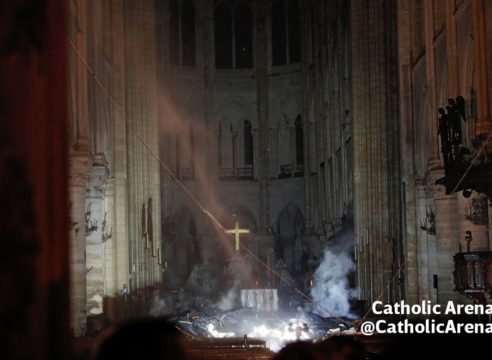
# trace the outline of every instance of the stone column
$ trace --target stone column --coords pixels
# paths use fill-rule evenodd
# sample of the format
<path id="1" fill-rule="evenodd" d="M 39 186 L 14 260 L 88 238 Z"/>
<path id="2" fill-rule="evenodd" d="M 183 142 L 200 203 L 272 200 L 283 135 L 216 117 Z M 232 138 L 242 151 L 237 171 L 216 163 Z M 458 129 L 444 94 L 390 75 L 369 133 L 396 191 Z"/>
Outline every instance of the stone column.
<path id="1" fill-rule="evenodd" d="M 368 302 L 382 295 L 384 300 L 389 302 L 397 300 L 401 297 L 401 290 L 397 282 L 392 280 L 401 263 L 401 211 L 400 144 L 397 54 L 396 1 L 372 1 L 354 0 L 351 4 L 351 22 L 353 106 L 354 170 L 354 193 L 355 235 L 366 242 L 364 247 L 365 257 L 360 257 L 367 270 L 359 268 L 367 278 L 359 285 Z"/>
<path id="2" fill-rule="evenodd" d="M 110 114 L 112 141 L 111 175 L 114 180 L 114 206 L 113 211 L 114 217 L 112 243 L 113 249 L 114 277 L 106 280 L 111 281 L 111 285 L 108 284 L 108 291 L 106 295 L 111 296 L 119 295 L 124 284 L 129 285 L 129 272 L 130 274 L 128 224 L 129 220 L 128 209 L 128 163 L 128 129 L 125 122 L 125 109 L 126 105 L 125 96 L 126 83 L 125 74 L 125 61 L 124 36 L 124 5 L 122 0 L 111 0 L 110 5 L 111 19 L 107 49 L 107 55 L 111 65 L 110 92 L 112 97 L 119 106 L 119 112 L 112 106 Z"/>
<path id="3" fill-rule="evenodd" d="M 116 286 L 116 249 L 113 232 L 113 228 L 115 223 L 115 217 L 116 213 L 115 208 L 115 181 L 113 177 L 107 180 L 105 196 L 105 202 L 104 206 L 105 212 L 105 224 L 102 224 L 102 232 L 104 247 L 104 296 L 112 296 L 117 293 L 118 289 Z"/>
<path id="4" fill-rule="evenodd" d="M 86 227 L 86 268 L 87 275 L 86 279 L 87 295 L 87 307 L 88 315 L 98 315 L 103 312 L 102 301 L 104 294 L 105 266 L 105 254 L 103 234 L 106 235 L 109 230 L 106 228 L 107 220 L 105 205 L 105 193 L 106 187 L 107 171 L 105 167 L 96 167 L 90 172 L 85 203 L 86 205 L 86 220 L 88 223 Z"/>
<path id="5" fill-rule="evenodd" d="M 475 131 L 477 136 L 483 134 L 492 132 L 492 123 L 489 110 L 489 97 L 487 59 L 486 27 L 485 24 L 485 0 L 472 0 L 473 18 L 473 34 L 475 49 L 475 80 L 477 87 L 477 91 L 478 119 Z"/>
<path id="6" fill-rule="evenodd" d="M 309 18 L 308 13 L 310 4 L 300 1 L 301 37 L 302 72 L 302 82 L 303 132 L 304 154 L 304 184 L 305 218 L 307 233 L 313 233 L 313 219 L 314 213 L 312 197 L 311 169 L 314 156 L 310 142 L 311 123 L 310 102 L 309 90 L 311 85 L 310 78 L 309 59 L 308 54 L 311 49 L 310 44 L 311 35 Z"/>
<path id="7" fill-rule="evenodd" d="M 269 88 L 268 73 L 267 38 L 266 20 L 268 12 L 268 2 L 261 0 L 256 0 L 255 5 L 256 37 L 256 60 L 255 65 L 257 92 L 258 135 L 259 139 L 259 164 L 258 168 L 259 172 L 260 200 L 260 226 L 262 232 L 270 233 L 270 191 L 269 193 L 270 182 L 269 161 L 270 157 L 269 134 Z"/>
<path id="8" fill-rule="evenodd" d="M 89 100 L 89 114 L 92 131 L 91 139 L 94 158 L 94 163 L 100 166 L 106 166 L 108 161 L 106 152 L 108 145 L 109 137 L 107 131 L 108 116 L 110 101 L 107 97 L 104 91 L 98 83 L 92 80 L 90 74 L 87 74 L 90 79 L 88 86 Z M 88 61 L 93 71 L 105 90 L 109 90 L 108 82 L 109 74 L 109 70 L 106 64 L 106 53 L 104 48 L 105 42 L 104 36 L 107 34 L 104 25 L 108 21 L 105 17 L 105 4 L 102 2 L 88 2 L 87 7 L 88 19 L 87 26 L 88 38 L 91 51 L 88 51 Z"/>
<path id="9" fill-rule="evenodd" d="M 429 0 L 424 2 L 424 18 L 425 45 L 426 67 L 426 83 L 428 95 L 426 103 L 427 105 L 427 116 L 429 117 L 429 121 L 428 121 L 430 129 L 429 133 L 431 145 L 431 156 L 429 160 L 428 167 L 430 171 L 435 168 L 441 168 L 441 163 L 439 155 L 439 139 L 437 135 L 438 120 L 437 111 L 438 108 L 437 103 L 436 80 L 435 61 L 434 34 L 434 0 Z"/>
<path id="10" fill-rule="evenodd" d="M 155 259 L 155 243 L 160 243 L 160 170 L 159 163 L 154 159 L 153 154 L 158 154 L 158 123 L 156 45 L 155 2 L 150 0 L 135 2 L 124 2 L 124 26 L 125 42 L 124 46 L 125 73 L 125 111 L 128 124 L 127 145 L 128 223 L 130 270 L 132 274 L 130 290 L 144 289 L 155 284 L 160 277 L 157 261 Z M 152 218 L 153 222 L 152 233 L 152 246 L 147 242 L 143 232 L 146 231 L 142 208 L 148 209 L 149 199 L 152 199 Z"/>
<path id="11" fill-rule="evenodd" d="M 74 146 L 77 151 L 89 151 L 88 105 L 87 90 L 88 75 L 86 67 L 79 58 L 87 59 L 87 29 L 86 0 L 76 0 L 75 24 L 72 24 L 73 28 L 73 36 L 72 43 L 76 49 L 70 49 L 70 53 L 73 58 L 74 70 L 72 76 L 75 83 L 75 94 L 72 95 L 75 97 L 76 110 L 74 113 L 77 119 L 73 119 L 75 126 L 75 137 L 76 141 Z"/>
<path id="12" fill-rule="evenodd" d="M 85 240 L 86 230 L 86 221 L 85 217 L 86 213 L 85 202 L 87 182 L 88 182 L 89 158 L 87 154 L 74 154 L 70 156 L 69 165 L 69 191 L 71 208 L 70 211 L 70 252 L 71 256 L 70 269 L 70 291 L 71 327 L 75 337 L 80 337 L 85 334 L 86 326 L 86 248 Z"/>
<path id="13" fill-rule="evenodd" d="M 204 123 L 202 126 L 207 130 L 200 132 L 200 138 L 203 138 L 201 148 L 207 150 L 202 153 L 201 151 L 195 151 L 198 172 L 200 176 L 208 178 L 202 186 L 214 185 L 209 188 L 203 190 L 207 197 L 206 203 L 210 204 L 214 202 L 217 195 L 215 189 L 219 188 L 216 182 L 218 178 L 219 171 L 218 156 L 219 148 L 217 123 L 214 119 L 214 78 L 215 74 L 214 55 L 214 1 L 205 1 L 203 5 L 203 15 L 200 19 L 203 27 L 202 36 L 202 51 L 203 57 L 202 61 L 203 83 L 203 117 Z M 198 179 L 203 182 L 204 179 Z"/>
<path id="14" fill-rule="evenodd" d="M 445 2 L 446 13 L 446 29 L 447 53 L 448 75 L 447 86 L 448 94 L 448 98 L 454 98 L 459 95 L 459 65 L 458 60 L 457 37 L 456 21 L 454 13 L 456 4 L 455 0 L 443 0 L 439 5 Z"/>
<path id="15" fill-rule="evenodd" d="M 427 215 L 431 212 L 436 210 L 429 206 L 427 186 L 424 182 L 416 182 L 415 187 L 415 201 L 407 201 L 407 205 L 409 216 L 412 216 L 412 204 L 416 208 L 414 220 L 415 225 L 415 229 L 407 229 L 407 232 L 417 232 L 407 237 L 413 240 L 412 243 L 407 243 L 406 257 L 407 261 L 406 269 L 406 298 L 408 302 L 415 303 L 422 299 L 431 299 L 431 285 L 429 282 L 433 275 L 429 274 L 431 263 L 429 256 L 429 248 L 430 238 L 435 236 L 435 222 L 434 225 L 434 231 L 432 231 L 432 224 L 428 221 Z"/>
<path id="16" fill-rule="evenodd" d="M 437 302 L 443 304 L 450 300 L 460 300 L 460 295 L 453 291 L 454 287 L 453 270 L 454 266 L 453 257 L 458 250 L 458 228 L 459 230 L 456 198 L 457 194 L 446 195 L 443 186 L 435 185 L 432 188 L 436 210 L 436 231 L 437 237 L 436 252 L 436 256 L 434 260 L 436 263 L 436 274 L 438 277 Z"/>

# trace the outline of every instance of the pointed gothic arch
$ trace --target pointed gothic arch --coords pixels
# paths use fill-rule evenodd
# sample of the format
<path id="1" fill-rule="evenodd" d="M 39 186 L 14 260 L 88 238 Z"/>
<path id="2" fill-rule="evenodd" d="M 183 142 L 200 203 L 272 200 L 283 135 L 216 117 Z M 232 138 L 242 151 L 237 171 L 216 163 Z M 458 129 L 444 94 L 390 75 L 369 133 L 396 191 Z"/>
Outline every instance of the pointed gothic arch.
<path id="1" fill-rule="evenodd" d="M 252 179 L 254 174 L 254 158 L 255 154 L 254 147 L 256 134 L 253 120 L 254 116 L 249 106 L 245 102 L 240 99 L 229 99 L 220 106 L 220 110 L 216 113 L 217 123 L 217 159 L 219 167 L 219 178 L 224 180 L 231 179 Z"/>
<path id="2" fill-rule="evenodd" d="M 171 270 L 174 272 L 177 284 L 185 284 L 195 265 L 201 262 L 201 253 L 200 244 L 198 238 L 198 232 L 197 223 L 193 214 L 187 207 L 183 207 L 178 211 L 177 211 L 172 222 L 173 222 L 175 230 L 174 241 L 172 245 L 173 249 L 173 258 L 170 265 Z"/>
<path id="3" fill-rule="evenodd" d="M 277 259 L 281 259 L 286 265 L 291 275 L 295 275 L 300 272 L 301 268 L 300 262 L 303 252 L 301 238 L 305 230 L 305 219 L 301 210 L 296 204 L 290 203 L 281 210 L 278 216 L 276 224 L 275 246 Z"/>
<path id="4" fill-rule="evenodd" d="M 239 204 L 234 204 L 236 205 L 229 206 L 226 211 L 224 216 L 223 223 L 226 227 L 230 228 L 234 227 L 236 221 L 239 222 L 240 226 L 249 229 L 252 233 L 256 232 L 257 228 L 257 222 L 254 216 L 252 211 L 249 210 L 246 206 Z"/>

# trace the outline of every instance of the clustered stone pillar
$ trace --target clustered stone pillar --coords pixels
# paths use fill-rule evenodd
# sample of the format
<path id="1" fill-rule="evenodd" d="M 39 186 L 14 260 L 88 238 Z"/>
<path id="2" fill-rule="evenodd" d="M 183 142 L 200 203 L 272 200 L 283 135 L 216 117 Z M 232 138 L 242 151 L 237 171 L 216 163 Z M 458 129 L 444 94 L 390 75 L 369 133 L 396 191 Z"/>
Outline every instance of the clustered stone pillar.
<path id="1" fill-rule="evenodd" d="M 260 225 L 262 229 L 269 231 L 270 225 L 270 211 L 269 196 L 270 178 L 269 163 L 270 159 L 269 134 L 269 95 L 268 66 L 266 20 L 268 7 L 267 2 L 261 0 L 257 0 L 255 5 L 256 15 L 256 66 L 255 70 L 256 74 L 257 96 L 258 129 L 259 141 L 259 167 L 260 201 Z"/>
<path id="2" fill-rule="evenodd" d="M 74 133 L 75 133 L 75 141 L 74 148 L 78 151 L 89 151 L 88 107 L 87 88 L 88 77 L 87 70 L 76 54 L 70 49 L 72 59 L 71 61 L 73 74 L 70 81 L 75 85 L 71 88 L 76 92 L 72 94 L 73 100 L 73 116 L 76 117 Z M 77 11 L 76 18 L 72 23 L 71 36 L 71 40 L 77 50 L 78 54 L 83 58 L 87 58 L 87 44 L 86 21 L 86 2 L 83 0 L 76 0 Z"/>
<path id="3" fill-rule="evenodd" d="M 129 284 L 129 275 L 130 269 L 128 252 L 129 246 L 128 221 L 128 175 L 127 171 L 128 147 L 128 137 L 124 111 L 126 102 L 125 97 L 125 61 L 124 50 L 125 39 L 122 35 L 124 31 L 124 3 L 120 0 L 110 0 L 111 17 L 107 49 L 107 56 L 112 66 L 111 79 L 109 87 L 110 93 L 115 102 L 119 105 L 119 112 L 111 106 L 110 121 L 112 125 L 113 155 L 111 167 L 110 189 L 114 195 L 112 214 L 111 218 L 112 222 L 112 238 L 106 243 L 106 259 L 112 262 L 107 265 L 112 267 L 113 273 L 107 270 L 107 290 L 106 295 L 110 297 L 118 295 L 125 284 Z"/>
<path id="4" fill-rule="evenodd" d="M 107 171 L 105 167 L 94 167 L 90 173 L 85 203 L 86 203 L 86 213 L 88 224 L 88 231 L 86 234 L 86 265 L 87 307 L 88 315 L 100 315 L 103 311 L 102 301 L 104 296 L 105 268 L 105 259 L 104 238 L 109 232 L 109 228 L 105 204 L 105 198 Z"/>
<path id="5" fill-rule="evenodd" d="M 129 287 L 131 292 L 152 287 L 160 281 L 161 273 L 158 258 L 161 234 L 160 215 L 160 165 L 150 154 L 159 154 L 158 136 L 157 71 L 155 1 L 149 0 L 136 2 L 123 2 L 124 12 L 125 103 L 126 120 L 128 121 L 127 148 L 128 212 L 129 260 Z M 139 297 L 142 301 L 145 297 Z"/>
<path id="6" fill-rule="evenodd" d="M 489 106 L 489 97 L 487 61 L 487 47 L 486 38 L 487 36 L 485 22 L 485 0 L 472 0 L 473 18 L 474 27 L 473 32 L 473 36 L 475 48 L 475 76 L 477 87 L 477 92 L 478 120 L 476 126 L 476 135 L 487 134 L 492 132 L 492 121 L 490 117 Z"/>
<path id="7" fill-rule="evenodd" d="M 85 241 L 86 229 L 86 208 L 85 199 L 88 180 L 88 173 L 91 168 L 88 125 L 89 119 L 87 89 L 88 91 L 88 81 L 87 70 L 78 57 L 87 58 L 87 17 L 86 2 L 82 0 L 76 0 L 77 13 L 72 15 L 70 34 L 71 42 L 77 50 L 78 55 L 70 47 L 70 65 L 72 74 L 70 78 L 72 105 L 73 127 L 72 150 L 69 156 L 69 190 L 71 209 L 71 228 L 70 232 L 71 248 L 70 296 L 71 326 L 74 336 L 79 337 L 84 335 L 86 330 L 87 303 L 86 290 L 86 245 Z"/>
<path id="8" fill-rule="evenodd" d="M 268 2 L 261 0 L 257 0 L 255 4 L 256 38 L 256 60 L 255 64 L 257 95 L 258 137 L 259 176 L 258 177 L 260 189 L 260 225 L 259 234 L 263 236 L 258 239 L 260 251 L 257 253 L 260 257 L 269 267 L 273 268 L 273 237 L 271 233 L 270 202 L 270 131 L 269 118 L 270 116 L 269 105 L 268 56 L 267 47 L 267 15 L 269 12 Z M 270 272 L 268 272 L 267 283 L 269 284 L 273 283 Z"/>
<path id="9" fill-rule="evenodd" d="M 401 262 L 401 217 L 400 156 L 398 102 L 398 85 L 396 29 L 396 1 L 374 1 L 354 0 L 351 4 L 353 112 L 354 154 L 355 231 L 358 242 L 358 262 L 360 297 L 369 303 L 382 295 L 384 301 L 395 301 L 402 297 L 400 285 L 395 274 L 399 270 Z"/>
<path id="10" fill-rule="evenodd" d="M 70 298 L 71 320 L 71 326 L 74 336 L 79 337 L 85 335 L 86 325 L 86 246 L 85 240 L 86 234 L 86 216 L 85 200 L 88 178 L 87 174 L 90 167 L 88 154 L 70 155 L 69 184 L 69 192 L 71 208 L 70 211 L 70 280 Z"/>

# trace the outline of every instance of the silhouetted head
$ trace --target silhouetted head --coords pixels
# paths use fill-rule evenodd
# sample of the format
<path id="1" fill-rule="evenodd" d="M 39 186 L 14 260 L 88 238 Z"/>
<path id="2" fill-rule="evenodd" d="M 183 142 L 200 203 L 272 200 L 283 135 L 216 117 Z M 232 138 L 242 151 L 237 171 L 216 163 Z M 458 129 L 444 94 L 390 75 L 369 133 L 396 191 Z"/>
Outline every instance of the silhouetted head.
<path id="1" fill-rule="evenodd" d="M 365 358 L 366 354 L 365 348 L 358 340 L 351 336 L 341 335 L 330 337 L 317 345 L 319 351 L 322 355 L 323 359 L 330 360 L 361 360 Z"/>
<path id="2" fill-rule="evenodd" d="M 319 354 L 315 345 L 309 342 L 296 342 L 287 345 L 282 349 L 278 353 L 274 358 L 274 360 L 323 360 Z"/>
<path id="3" fill-rule="evenodd" d="M 118 360 L 143 359 L 161 359 L 184 360 L 185 355 L 180 343 L 181 333 L 170 323 L 161 319 L 147 319 L 132 321 L 122 325 L 116 329 L 114 333 L 104 340 L 97 354 L 96 360 L 105 360 L 114 359 Z"/>

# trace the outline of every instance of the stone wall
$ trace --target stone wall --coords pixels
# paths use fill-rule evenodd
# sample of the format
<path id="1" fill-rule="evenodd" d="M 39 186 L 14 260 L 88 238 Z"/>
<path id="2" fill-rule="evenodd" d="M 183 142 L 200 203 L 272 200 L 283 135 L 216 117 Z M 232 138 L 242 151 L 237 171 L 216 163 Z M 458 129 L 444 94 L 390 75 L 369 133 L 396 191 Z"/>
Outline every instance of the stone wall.
<path id="1" fill-rule="evenodd" d="M 256 225 L 256 235 L 262 237 L 273 247 L 277 241 L 283 242 L 279 235 L 280 215 L 300 209 L 304 224 L 298 242 L 313 256 L 319 256 L 327 241 L 345 226 L 351 226 L 353 210 L 351 81 L 349 33 L 349 13 L 347 1 L 324 2 L 300 2 L 302 61 L 280 66 L 272 66 L 271 3 L 261 1 L 250 4 L 253 15 L 253 66 L 249 69 L 216 69 L 214 58 L 214 1 L 195 1 L 196 51 L 196 67 L 170 65 L 168 44 L 169 30 L 169 3 L 163 0 L 159 9 L 161 19 L 159 61 L 161 67 L 159 100 L 161 104 L 161 156 L 166 164 L 184 183 L 205 207 L 221 221 L 232 215 L 233 209 L 246 209 Z M 189 197 L 163 173 L 162 188 L 164 223 L 176 223 L 184 210 L 190 212 L 196 228 L 198 238 L 205 239 L 210 233 L 209 220 Z M 254 161 L 246 176 L 236 175 L 245 169 L 243 127 L 245 119 L 252 123 Z M 296 119 L 301 119 L 303 130 L 303 162 L 296 157 Z M 301 255 L 298 249 L 297 262 Z"/>
<path id="2" fill-rule="evenodd" d="M 459 94 L 465 98 L 467 122 L 463 123 L 465 144 L 469 145 L 474 136 L 490 130 L 490 73 L 489 69 L 491 47 L 486 45 L 490 40 L 490 26 L 485 26 L 484 20 L 490 12 L 491 6 L 487 1 L 459 1 L 434 0 L 430 1 L 399 1 L 398 8 L 400 98 L 402 158 L 407 160 L 402 167 L 402 176 L 406 209 L 403 215 L 406 268 L 405 277 L 406 298 L 410 302 L 428 300 L 443 303 L 449 300 L 466 301 L 464 297 L 454 292 L 452 256 L 461 249 L 467 248 L 464 242 L 465 231 L 472 231 L 474 239 L 471 245 L 472 250 L 489 250 L 489 220 L 478 224 L 466 218 L 472 208 L 473 200 L 483 196 L 475 193 L 468 200 L 460 193 L 446 195 L 442 187 L 435 185 L 435 181 L 443 175 L 444 171 L 438 136 L 438 107 L 446 107 L 448 98 L 456 98 Z"/>

